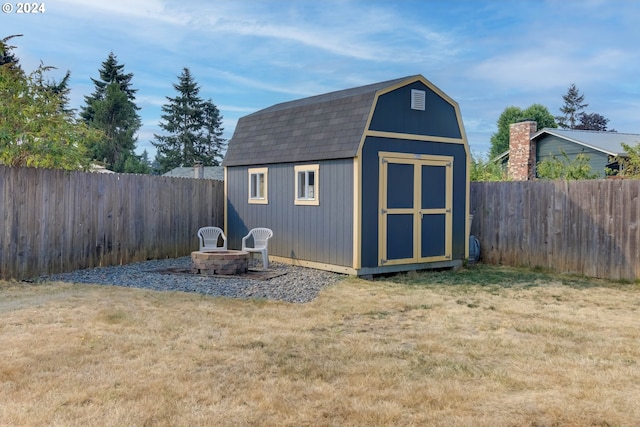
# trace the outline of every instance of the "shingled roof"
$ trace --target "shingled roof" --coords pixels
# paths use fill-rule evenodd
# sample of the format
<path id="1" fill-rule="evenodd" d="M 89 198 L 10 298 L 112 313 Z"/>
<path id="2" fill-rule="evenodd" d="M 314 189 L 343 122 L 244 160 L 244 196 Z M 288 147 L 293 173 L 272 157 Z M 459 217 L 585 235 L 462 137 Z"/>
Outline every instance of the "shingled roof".
<path id="1" fill-rule="evenodd" d="M 230 142 L 222 165 L 227 166 L 254 165 L 287 162 L 300 162 L 355 157 L 377 92 L 404 82 L 408 84 L 420 78 L 416 75 L 334 92 L 278 104 L 243 117 L 239 120 Z"/>
<path id="2" fill-rule="evenodd" d="M 549 128 L 544 128 L 531 137 L 536 139 L 546 134 L 550 134 L 599 151 L 615 156 L 626 156 L 627 154 L 621 143 L 624 143 L 630 146 L 634 146 L 640 143 L 640 135 L 603 131 L 576 130 Z"/>
<path id="3" fill-rule="evenodd" d="M 195 178 L 196 176 L 194 169 L 194 167 L 177 167 L 167 172 L 161 176 L 175 177 L 188 178 Z M 205 179 L 224 180 L 224 172 L 223 167 L 219 166 L 207 166 L 203 168 L 203 178 Z"/>

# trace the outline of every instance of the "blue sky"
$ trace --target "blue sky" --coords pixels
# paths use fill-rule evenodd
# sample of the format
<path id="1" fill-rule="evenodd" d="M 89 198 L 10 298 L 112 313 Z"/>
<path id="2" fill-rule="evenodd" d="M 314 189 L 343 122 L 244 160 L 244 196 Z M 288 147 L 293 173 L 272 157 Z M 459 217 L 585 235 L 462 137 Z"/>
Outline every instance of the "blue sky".
<path id="1" fill-rule="evenodd" d="M 111 50 L 132 77 L 143 124 L 138 136 L 137 152 L 147 149 L 153 159 L 155 148 L 149 143 L 158 132 L 162 105 L 176 93 L 172 86 L 184 67 L 188 67 L 201 87 L 201 97 L 212 100 L 222 112 L 226 138 L 230 138 L 240 117 L 281 102 L 420 73 L 459 103 L 472 152 L 479 156 L 488 154 L 491 136 L 496 130 L 496 120 L 507 105 L 525 108 L 534 103 L 544 104 L 554 116 L 559 114 L 563 93 L 574 82 L 588 101 L 587 112 L 596 112 L 610 119 L 609 127 L 621 132 L 640 134 L 640 2 L 632 0 L 485 1 L 441 0 L 354 1 L 220 0 L 48 0 L 43 14 L 15 14 L 15 1 L 13 13 L 0 13 L 0 38 L 17 33 L 25 36 L 11 40 L 24 68 L 31 71 L 41 62 L 59 68 L 51 75 L 58 78 L 71 71 L 72 107 L 79 108 L 94 88 L 90 78 L 97 78 L 99 69 Z"/>

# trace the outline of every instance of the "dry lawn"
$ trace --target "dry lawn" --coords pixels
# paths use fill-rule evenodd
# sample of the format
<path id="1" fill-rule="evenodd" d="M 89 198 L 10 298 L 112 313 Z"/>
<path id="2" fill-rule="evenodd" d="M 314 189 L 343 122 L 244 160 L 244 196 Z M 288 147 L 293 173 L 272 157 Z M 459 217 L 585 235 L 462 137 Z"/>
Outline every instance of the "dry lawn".
<path id="1" fill-rule="evenodd" d="M 225 299 L 186 294 L 90 285 L 0 283 L 0 425 L 5 426 L 381 426 L 640 426 L 640 288 L 635 284 L 573 286 L 549 279 L 522 284 L 429 284 L 429 274 L 409 276 L 405 283 L 348 279 L 324 291 L 314 302 L 303 304 Z"/>

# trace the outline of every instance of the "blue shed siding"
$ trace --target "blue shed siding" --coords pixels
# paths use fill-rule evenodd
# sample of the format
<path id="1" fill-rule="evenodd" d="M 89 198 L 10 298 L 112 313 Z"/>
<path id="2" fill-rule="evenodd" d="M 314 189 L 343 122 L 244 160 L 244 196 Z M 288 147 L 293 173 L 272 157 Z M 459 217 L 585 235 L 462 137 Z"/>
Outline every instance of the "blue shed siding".
<path id="1" fill-rule="evenodd" d="M 273 230 L 274 236 L 270 241 L 269 251 L 270 255 L 315 262 L 351 267 L 353 258 L 353 159 L 339 159 L 308 163 L 319 164 L 319 206 L 302 206 L 294 204 L 294 166 L 300 163 L 284 163 L 259 166 L 268 168 L 268 205 L 248 204 L 248 166 L 231 167 L 227 168 L 227 222 L 228 246 L 233 249 L 240 249 L 242 236 L 246 235 L 248 230 L 255 227 L 267 227 Z"/>
<path id="2" fill-rule="evenodd" d="M 588 155 L 592 173 L 596 173 L 601 177 L 606 177 L 605 169 L 609 161 L 609 156 L 605 153 L 567 140 L 553 135 L 547 135 L 538 139 L 536 143 L 536 158 L 538 162 L 553 156 L 563 159 L 562 152 L 566 154 L 571 161 L 575 160 L 578 154 L 583 154 Z"/>
<path id="3" fill-rule="evenodd" d="M 378 218 L 379 194 L 378 187 L 379 165 L 378 152 L 382 151 L 403 153 L 454 156 L 453 173 L 453 200 L 452 213 L 453 217 L 452 232 L 452 260 L 465 260 L 466 229 L 467 157 L 464 144 L 418 141 L 373 137 L 367 137 L 362 152 L 362 207 L 361 230 L 361 267 L 377 267 L 379 258 L 378 249 Z M 398 192 L 413 190 L 405 188 L 396 188 Z"/>
<path id="4" fill-rule="evenodd" d="M 378 99 L 369 129 L 373 131 L 378 131 L 439 137 L 461 138 L 461 133 L 454 106 L 421 82 L 418 81 L 381 95 Z M 411 109 L 411 89 L 425 91 L 426 101 L 426 107 L 424 111 Z"/>

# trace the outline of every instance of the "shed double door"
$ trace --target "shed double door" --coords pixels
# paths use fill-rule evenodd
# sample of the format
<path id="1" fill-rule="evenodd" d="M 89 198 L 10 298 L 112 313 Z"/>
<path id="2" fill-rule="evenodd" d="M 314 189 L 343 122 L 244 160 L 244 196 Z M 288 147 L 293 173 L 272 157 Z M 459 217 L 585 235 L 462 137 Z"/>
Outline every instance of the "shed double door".
<path id="1" fill-rule="evenodd" d="M 452 247 L 452 195 L 453 157 L 447 156 L 413 155 L 397 153 L 379 153 L 380 180 L 379 191 L 379 266 L 451 260 Z"/>

